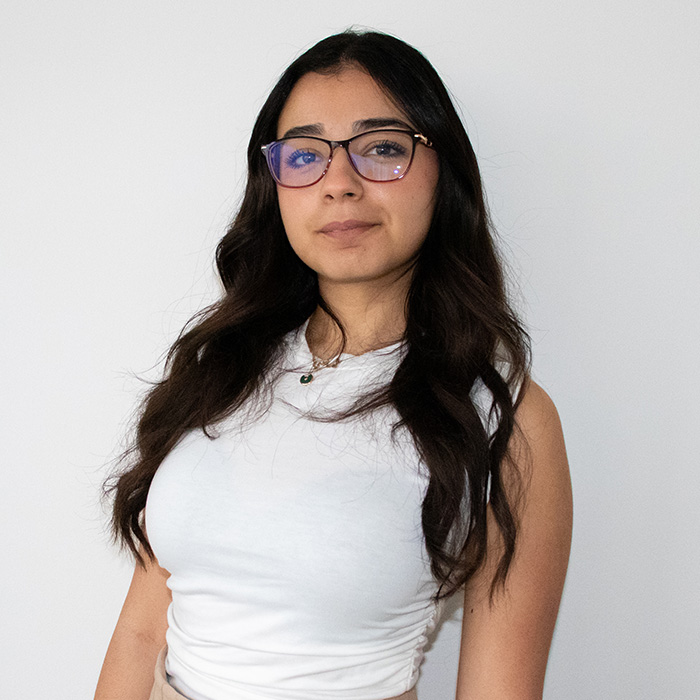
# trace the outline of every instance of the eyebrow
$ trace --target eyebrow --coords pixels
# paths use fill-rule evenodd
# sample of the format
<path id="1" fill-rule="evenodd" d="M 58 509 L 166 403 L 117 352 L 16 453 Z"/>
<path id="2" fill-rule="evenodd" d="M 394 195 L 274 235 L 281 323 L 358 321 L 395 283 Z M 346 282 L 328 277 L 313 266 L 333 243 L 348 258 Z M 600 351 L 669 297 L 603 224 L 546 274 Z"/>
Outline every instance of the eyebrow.
<path id="1" fill-rule="evenodd" d="M 412 127 L 405 122 L 397 118 L 381 117 L 358 120 L 353 123 L 352 128 L 353 135 L 369 130 L 383 128 L 396 128 L 405 129 L 413 131 Z M 299 136 L 321 136 L 324 131 L 322 123 L 315 123 L 300 126 L 296 126 L 291 128 L 285 132 L 282 138 L 289 138 Z"/>

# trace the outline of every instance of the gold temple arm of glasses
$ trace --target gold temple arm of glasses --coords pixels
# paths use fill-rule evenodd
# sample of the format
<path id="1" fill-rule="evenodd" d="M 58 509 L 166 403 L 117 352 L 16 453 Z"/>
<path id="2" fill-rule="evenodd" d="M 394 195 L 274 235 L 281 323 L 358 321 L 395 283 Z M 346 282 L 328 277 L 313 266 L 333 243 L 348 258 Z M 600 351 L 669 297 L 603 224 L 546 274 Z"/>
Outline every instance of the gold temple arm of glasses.
<path id="1" fill-rule="evenodd" d="M 424 135 L 416 133 L 414 136 L 416 138 L 427 147 L 432 147 L 432 142 L 427 139 Z"/>

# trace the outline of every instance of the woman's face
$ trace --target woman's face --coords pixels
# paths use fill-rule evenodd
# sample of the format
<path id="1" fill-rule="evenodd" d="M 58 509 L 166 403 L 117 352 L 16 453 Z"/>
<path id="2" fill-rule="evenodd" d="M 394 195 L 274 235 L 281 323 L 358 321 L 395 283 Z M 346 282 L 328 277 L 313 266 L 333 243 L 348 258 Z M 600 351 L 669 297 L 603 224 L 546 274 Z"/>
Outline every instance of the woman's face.
<path id="1" fill-rule="evenodd" d="M 293 189 L 277 186 L 281 215 L 290 244 L 302 261 L 317 273 L 322 290 L 334 284 L 392 284 L 408 269 L 424 241 L 432 219 L 438 175 L 438 159 L 435 151 L 421 144 L 417 144 L 413 161 L 408 172 L 402 179 L 388 182 L 373 182 L 365 180 L 354 171 L 343 148 L 336 148 L 328 171 L 320 181 L 308 187 Z M 331 140 L 344 140 L 363 132 L 382 127 L 414 130 L 414 126 L 383 92 L 369 75 L 360 69 L 348 68 L 337 74 L 327 75 L 312 73 L 304 75 L 294 87 L 279 117 L 277 139 L 282 138 L 292 128 L 307 127 L 306 133 Z M 378 120 L 367 126 L 365 120 Z"/>

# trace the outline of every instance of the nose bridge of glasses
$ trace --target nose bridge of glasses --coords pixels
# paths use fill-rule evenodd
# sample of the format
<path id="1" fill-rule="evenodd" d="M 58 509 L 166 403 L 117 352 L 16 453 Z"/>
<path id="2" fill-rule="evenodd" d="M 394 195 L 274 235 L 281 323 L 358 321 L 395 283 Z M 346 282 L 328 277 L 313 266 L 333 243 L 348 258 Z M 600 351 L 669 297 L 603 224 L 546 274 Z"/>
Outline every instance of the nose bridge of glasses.
<path id="1" fill-rule="evenodd" d="M 331 152 L 326 170 L 326 174 L 333 161 L 337 148 L 344 150 L 347 161 L 353 171 L 357 173 L 357 167 L 352 158 L 349 147 L 350 143 L 350 139 L 346 140 L 336 141 L 329 140 L 327 143 L 330 145 Z"/>

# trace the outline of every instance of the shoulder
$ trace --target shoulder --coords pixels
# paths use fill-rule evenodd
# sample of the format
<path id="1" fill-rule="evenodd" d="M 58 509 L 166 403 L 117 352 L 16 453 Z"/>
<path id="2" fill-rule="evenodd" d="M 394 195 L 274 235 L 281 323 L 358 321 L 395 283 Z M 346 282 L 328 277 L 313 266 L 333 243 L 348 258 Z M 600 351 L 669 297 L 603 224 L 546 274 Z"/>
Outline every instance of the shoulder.
<path id="1" fill-rule="evenodd" d="M 510 455 L 521 474 L 526 477 L 524 520 L 546 516 L 549 526 L 556 525 L 564 539 L 570 538 L 573 505 L 570 473 L 562 425 L 556 406 L 547 392 L 533 380 L 529 379 L 524 384 L 515 418 L 516 426 L 511 440 Z"/>
<path id="2" fill-rule="evenodd" d="M 546 391 L 529 377 L 524 383 L 520 392 L 518 408 L 516 414 L 516 423 L 522 432 L 533 437 L 541 437 L 549 433 L 561 433 L 562 429 L 560 417 L 556 407 L 552 399 Z"/>

